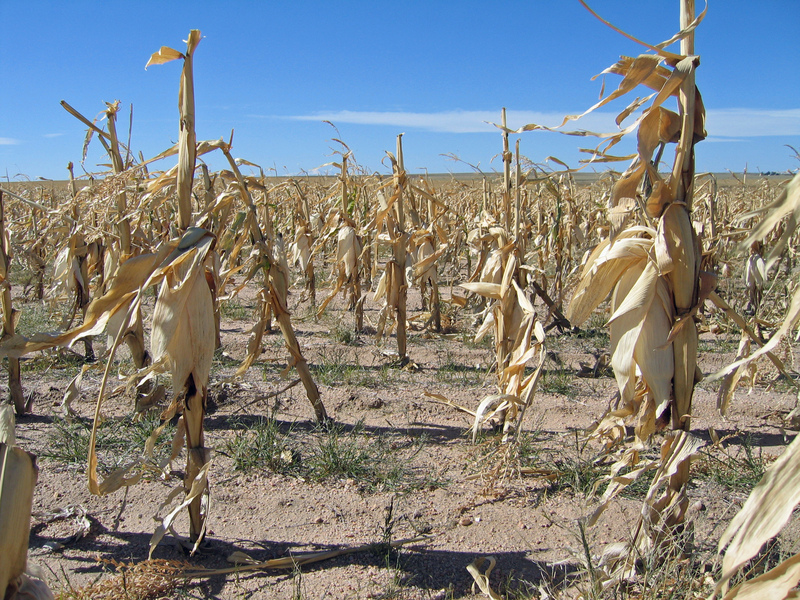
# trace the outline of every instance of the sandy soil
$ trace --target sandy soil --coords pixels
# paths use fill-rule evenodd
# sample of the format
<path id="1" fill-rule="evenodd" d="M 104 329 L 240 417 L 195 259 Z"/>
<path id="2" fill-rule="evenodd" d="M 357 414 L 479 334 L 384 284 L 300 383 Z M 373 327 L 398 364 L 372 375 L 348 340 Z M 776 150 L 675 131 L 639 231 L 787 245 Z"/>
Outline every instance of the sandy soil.
<path id="1" fill-rule="evenodd" d="M 402 598 L 415 599 L 476 598 L 467 566 L 477 557 L 494 556 L 498 562 L 490 577 L 493 588 L 512 597 L 537 597 L 535 588 L 575 572 L 582 552 L 577 519 L 590 513 L 598 500 L 572 482 L 569 465 L 590 465 L 597 447 L 583 447 L 578 432 L 592 424 L 607 407 L 616 385 L 608 373 L 596 378 L 576 377 L 581 362 L 592 364 L 608 340 L 601 335 L 551 335 L 548 374 L 526 418 L 527 452 L 520 464 L 539 468 L 556 478 L 520 476 L 493 481 L 485 476 L 493 464 L 489 431 L 476 446 L 470 440 L 471 416 L 424 395 L 432 391 L 472 410 L 495 389 L 490 345 L 470 342 L 471 316 L 467 310 L 455 316 L 449 335 L 410 331 L 408 354 L 419 370 L 392 367 L 393 337 L 379 347 L 371 334 L 347 340 L 353 317 L 337 299 L 318 323 L 296 290 L 290 297 L 297 336 L 317 378 L 323 400 L 338 429 L 328 434 L 312 422 L 313 412 L 301 385 L 269 398 L 288 383 L 280 374 L 288 359 L 278 332 L 268 335 L 260 362 L 236 383 L 223 383 L 244 355 L 255 303 L 246 295 L 222 316 L 223 351 L 213 363 L 206 443 L 215 450 L 210 476 L 211 502 L 207 543 L 190 559 L 169 534 L 155 550 L 152 557 L 210 568 L 230 567 L 225 558 L 239 550 L 258 561 L 312 551 L 346 548 L 425 535 L 425 539 L 390 552 L 378 547 L 291 570 L 235 574 L 191 580 L 167 597 L 207 598 Z M 17 420 L 18 444 L 39 456 L 40 473 L 32 510 L 45 513 L 81 506 L 91 527 L 84 537 L 69 539 L 80 527 L 74 517 L 50 521 L 34 515 L 29 562 L 56 589 L 76 588 L 110 576 L 110 561 L 145 561 L 156 512 L 171 490 L 180 485 L 184 454 L 176 462 L 169 482 L 153 476 L 127 490 L 99 498 L 88 494 L 84 462 L 52 458 L 65 443 L 60 403 L 69 379 L 77 372 L 76 360 L 55 357 L 25 361 L 24 389 L 34 397 L 33 414 Z M 789 386 L 765 387 L 773 378 L 767 366 L 753 392 L 739 391 L 726 421 L 717 416 L 714 384 L 697 387 L 692 433 L 708 441 L 711 426 L 719 436 L 734 435 L 725 444 L 732 456 L 739 456 L 744 436 L 759 459 L 778 455 L 795 432 L 785 430 L 781 419 L 795 404 Z M 696 552 L 710 562 L 724 527 L 747 496 L 748 489 L 724 485 L 699 469 L 691 488 Z M 347 448 L 382 448 L 380 457 L 401 472 L 396 482 L 368 474 L 320 476 L 302 468 L 332 438 Z M 235 471 L 230 442 L 260 418 L 272 416 L 290 451 L 276 471 L 264 466 Z M 637 518 L 643 492 L 615 502 L 588 534 L 591 551 L 599 553 L 606 543 L 626 540 Z M 708 373 L 733 358 L 737 340 L 734 333 L 702 338 L 700 365 Z M 101 374 L 91 369 L 85 376 L 81 399 L 73 404 L 81 424 L 90 422 Z M 132 413 L 132 399 L 121 394 L 111 397 L 102 408 L 107 420 L 124 420 Z M 378 307 L 367 302 L 366 323 L 376 323 Z M 420 308 L 419 297 L 411 295 L 410 314 Z M 177 530 L 188 531 L 183 516 Z M 119 369 L 128 368 L 123 354 Z"/>

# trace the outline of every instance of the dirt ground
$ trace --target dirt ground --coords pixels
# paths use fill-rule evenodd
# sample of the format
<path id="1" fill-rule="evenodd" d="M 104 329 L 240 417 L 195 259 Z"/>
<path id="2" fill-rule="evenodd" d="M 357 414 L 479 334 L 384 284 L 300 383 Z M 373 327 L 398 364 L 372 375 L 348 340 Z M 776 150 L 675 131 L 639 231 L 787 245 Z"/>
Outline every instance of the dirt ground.
<path id="1" fill-rule="evenodd" d="M 265 338 L 264 354 L 240 381 L 224 382 L 244 356 L 255 309 L 253 297 L 245 293 L 222 311 L 222 345 L 212 368 L 206 445 L 213 449 L 207 540 L 196 556 L 190 558 L 170 534 L 154 549 L 153 557 L 213 569 L 232 567 L 226 558 L 238 550 L 258 561 L 316 551 L 344 549 L 373 544 L 372 548 L 293 569 L 237 573 L 192 579 L 163 595 L 182 598 L 384 598 L 433 599 L 482 597 L 466 568 L 476 557 L 493 556 L 497 561 L 489 581 L 503 597 L 538 598 L 546 588 L 580 572 L 583 553 L 579 523 L 598 504 L 590 485 L 608 471 L 592 463 L 599 448 L 584 444 L 582 431 L 602 415 L 615 391 L 614 377 L 601 369 L 597 377 L 577 377 L 583 362 L 592 367 L 609 342 L 599 329 L 576 334 L 549 333 L 547 370 L 524 424 L 524 447 L 514 465 L 538 469 L 539 475 L 514 475 L 494 480 L 489 474 L 498 461 L 491 432 L 486 428 L 473 445 L 470 415 L 425 395 L 430 391 L 472 410 L 495 389 L 491 343 L 471 341 L 474 317 L 468 309 L 452 315 L 448 334 L 410 330 L 408 354 L 418 369 L 393 367 L 394 337 L 378 345 L 372 334 L 351 335 L 353 317 L 337 298 L 318 323 L 297 289 L 290 296 L 294 327 L 333 423 L 322 429 L 313 423 L 313 412 L 301 384 L 281 392 L 295 376 L 281 377 L 288 358 L 278 329 Z M 148 475 L 139 484 L 100 498 L 89 494 L 80 444 L 86 442 L 101 377 L 100 368 L 86 372 L 80 399 L 72 405 L 78 416 L 71 425 L 63 420 L 60 404 L 66 387 L 81 365 L 74 355 L 63 352 L 23 361 L 23 385 L 33 400 L 33 414 L 17 419 L 18 445 L 39 456 L 39 482 L 35 491 L 29 565 L 56 590 L 76 589 L 113 576 L 113 561 L 144 562 L 159 506 L 180 483 L 185 453 L 174 464 L 171 479 Z M 748 484 L 727 483 L 726 472 L 767 464 L 793 438 L 781 418 L 795 405 L 795 393 L 777 381 L 765 365 L 754 390 L 740 389 L 725 421 L 716 412 L 716 384 L 700 384 L 695 393 L 692 433 L 709 442 L 709 428 L 727 441 L 696 468 L 691 493 L 697 563 L 714 569 L 716 542 L 749 493 Z M 627 540 L 638 516 L 644 490 L 617 499 L 587 535 L 592 554 L 599 554 L 607 543 Z M 131 398 L 121 393 L 108 398 L 102 409 L 109 431 L 118 430 L 123 448 L 108 452 L 138 454 L 151 425 L 139 439 L 123 430 L 134 408 Z M 732 359 L 739 336 L 732 332 L 702 335 L 700 367 L 707 374 Z M 273 463 L 260 463 L 254 436 L 272 418 Z M 377 322 L 379 308 L 369 298 L 364 312 L 367 329 Z M 249 466 L 236 470 L 236 441 L 245 442 L 238 460 L 251 459 Z M 386 541 L 423 538 L 389 552 Z M 419 292 L 411 291 L 409 315 L 420 309 Z M 118 356 L 120 372 L 130 370 L 124 351 Z M 189 527 L 181 514 L 176 530 L 184 534 Z M 322 466 L 325 452 L 335 466 L 326 472 Z M 57 511 L 71 516 L 50 520 Z M 70 460 L 68 446 L 79 447 Z M 798 538 L 790 531 L 788 545 Z"/>

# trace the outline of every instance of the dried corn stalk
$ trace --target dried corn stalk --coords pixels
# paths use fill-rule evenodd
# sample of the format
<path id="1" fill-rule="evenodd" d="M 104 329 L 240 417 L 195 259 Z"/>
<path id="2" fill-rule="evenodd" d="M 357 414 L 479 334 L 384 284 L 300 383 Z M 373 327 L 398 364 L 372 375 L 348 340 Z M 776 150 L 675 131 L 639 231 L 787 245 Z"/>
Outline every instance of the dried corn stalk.
<path id="1" fill-rule="evenodd" d="M 437 265 L 437 261 L 448 249 L 448 243 L 441 243 L 438 248 L 434 250 L 435 237 L 433 232 L 426 229 L 419 229 L 411 235 L 409 242 L 411 249 L 408 257 L 413 269 L 413 280 L 419 284 L 422 301 L 422 309 L 425 310 L 425 291 L 430 286 L 430 295 L 429 304 L 430 316 L 425 324 L 426 328 L 431 322 L 435 331 L 441 331 L 441 317 Z"/>
<path id="2" fill-rule="evenodd" d="M 317 312 L 317 317 L 321 316 L 328 304 L 341 290 L 345 289 L 345 296 L 349 291 L 349 298 L 348 309 L 354 311 L 355 317 L 354 329 L 357 334 L 363 330 L 363 301 L 360 278 L 363 247 L 362 242 L 357 230 L 357 224 L 351 215 L 352 211 L 349 202 L 348 181 L 348 158 L 352 155 L 348 148 L 342 143 L 347 151 L 342 153 L 341 163 L 333 163 L 333 166 L 340 167 L 340 204 L 338 215 L 337 250 L 335 260 L 335 268 L 337 272 L 337 279 L 333 288 L 321 305 Z"/>
<path id="3" fill-rule="evenodd" d="M 246 223 L 254 243 L 253 256 L 254 270 L 263 270 L 266 284 L 264 294 L 270 301 L 263 307 L 269 306 L 276 318 L 290 356 L 289 367 L 295 367 L 303 384 L 308 398 L 312 405 L 317 422 L 324 422 L 328 418 L 318 390 L 296 338 L 287 305 L 289 275 L 273 257 L 263 231 L 259 224 L 256 213 L 256 208 L 246 182 L 230 152 L 230 145 L 220 141 L 217 145 L 223 152 L 235 176 L 240 196 L 248 211 Z M 253 350 L 260 349 L 260 343 L 256 344 L 251 340 L 249 347 Z"/>
<path id="4" fill-rule="evenodd" d="M 204 445 L 203 422 L 207 403 L 208 379 L 215 346 L 213 299 L 205 275 L 205 261 L 209 258 L 214 238 L 204 230 L 190 230 L 175 250 L 180 255 L 168 257 L 166 266 L 159 267 L 163 278 L 153 314 L 151 341 L 154 360 L 159 363 L 165 356 L 172 376 L 174 396 L 183 395 L 184 410 L 182 417 L 184 423 L 188 456 L 184 484 L 187 494 L 191 490 L 197 476 L 210 460 L 209 451 Z M 189 503 L 190 527 L 190 540 L 197 543 L 205 533 L 204 491 Z"/>
<path id="5" fill-rule="evenodd" d="M 498 393 L 485 398 L 476 410 L 473 428 L 473 442 L 483 425 L 493 419 L 497 420 L 503 431 L 503 442 L 519 435 L 525 411 L 530 404 L 543 366 L 546 351 L 544 330 L 529 299 L 514 278 L 518 265 L 515 253 L 509 253 L 505 264 L 501 283 L 474 282 L 461 284 L 461 287 L 490 299 L 491 303 L 485 318 L 476 335 L 477 341 L 490 332 L 494 335 L 497 364 Z M 526 366 L 533 359 L 537 365 L 533 373 L 525 376 Z"/>
<path id="6" fill-rule="evenodd" d="M 18 317 L 12 305 L 11 285 L 8 279 L 8 272 L 11 262 L 9 234 L 6 230 L 5 207 L 2 190 L 0 192 L 0 288 L 0 303 L 3 315 L 2 329 L 0 333 L 0 340 L 5 340 L 14 336 L 16 321 Z M 28 409 L 22 388 L 19 358 L 8 357 L 8 372 L 9 400 L 14 406 L 17 414 L 23 415 Z"/>
<path id="7" fill-rule="evenodd" d="M 120 265 L 133 256 L 134 252 L 126 193 L 124 186 L 131 179 L 135 179 L 136 175 L 131 169 L 126 170 L 122 157 L 115 126 L 119 102 L 107 103 L 105 113 L 108 129 L 108 133 L 102 130 L 63 100 L 61 105 L 71 114 L 88 126 L 86 145 L 94 132 L 108 154 L 111 161 L 114 175 L 106 179 L 102 186 L 114 200 L 113 219 L 116 236 L 106 236 L 110 239 L 106 245 L 103 272 L 107 282 L 115 275 Z M 67 289 L 74 292 L 85 319 L 88 299 L 88 270 L 84 274 L 85 253 L 88 249 L 84 250 L 80 231 L 75 231 L 69 245 L 62 250 L 60 255 Z M 149 364 L 150 358 L 145 349 L 144 336 L 141 313 L 133 313 L 126 323 L 110 322 L 108 333 L 109 337 L 116 337 L 116 326 L 125 327 L 124 338 L 137 368 L 142 368 Z M 91 346 L 86 341 L 87 353 Z M 72 210 L 78 210 L 76 202 Z M 73 227 L 78 223 L 74 218 Z"/>
<path id="8" fill-rule="evenodd" d="M 305 279 L 305 289 L 304 294 L 307 292 L 313 307 L 316 303 L 316 291 L 314 267 L 312 248 L 314 244 L 315 236 L 312 217 L 307 196 L 297 181 L 291 180 L 299 196 L 299 209 L 297 213 L 297 225 L 294 240 L 290 247 L 291 261 L 300 267 Z"/>
<path id="9" fill-rule="evenodd" d="M 740 247 L 743 251 L 750 248 L 753 243 L 761 240 L 774 229 L 786 218 L 786 224 L 777 244 L 767 255 L 765 272 L 767 276 L 785 249 L 789 240 L 796 230 L 800 215 L 800 172 L 792 179 L 775 202 L 745 216 L 764 214 L 764 218 L 754 228 Z M 706 378 L 707 382 L 716 380 L 752 362 L 762 356 L 769 355 L 778 345 L 782 339 L 796 329 L 800 321 L 800 287 L 794 293 L 782 322 L 766 344 L 759 344 L 760 348 L 751 354 L 738 360 Z M 756 335 L 750 337 L 758 341 Z"/>
<path id="10" fill-rule="evenodd" d="M 750 314 L 755 315 L 759 310 L 763 296 L 763 291 L 767 278 L 766 267 L 766 263 L 761 254 L 761 244 L 755 241 L 750 248 L 750 253 L 745 266 L 744 282 L 748 292 L 748 301 L 745 310 L 745 314 Z"/>
<path id="11" fill-rule="evenodd" d="M 179 158 L 177 174 L 178 207 L 179 215 L 178 227 L 183 231 L 191 224 L 192 212 L 191 194 L 197 151 L 197 146 L 195 130 L 195 109 L 193 75 L 193 58 L 194 52 L 201 39 L 201 34 L 199 30 L 191 30 L 186 42 L 187 46 L 185 53 L 164 46 L 151 56 L 145 68 L 152 64 L 162 64 L 178 59 L 183 59 L 183 67 L 181 75 L 179 92 L 180 126 L 178 148 Z"/>
<path id="12" fill-rule="evenodd" d="M 123 263 L 108 294 L 89 305 L 99 310 L 105 308 L 100 317 L 93 319 L 96 328 L 101 328 L 108 315 L 124 311 L 123 322 L 139 308 L 144 290 L 161 281 L 161 286 L 154 311 L 151 341 L 155 361 L 148 371 L 168 369 L 172 373 L 174 395 L 172 406 L 162 415 L 166 424 L 178 411 L 178 398 L 183 399 L 183 412 L 176 435 L 170 460 L 174 460 L 186 440 L 188 455 L 185 482 L 178 490 L 186 494 L 190 518 L 190 539 L 198 544 L 205 533 L 204 501 L 207 505 L 207 487 L 197 490 L 197 482 L 207 470 L 209 462 L 207 450 L 203 445 L 203 419 L 207 394 L 208 376 L 214 349 L 213 301 L 205 275 L 205 265 L 214 242 L 213 236 L 204 230 L 192 228 L 179 240 L 166 244 L 155 254 L 138 256 Z M 113 471 L 100 481 L 97 473 L 98 459 L 96 451 L 97 429 L 110 368 L 115 352 L 122 340 L 124 330 L 120 329 L 112 347 L 98 396 L 92 433 L 90 438 L 88 475 L 90 492 L 97 495 L 112 493 L 121 487 L 136 484 L 141 478 L 143 469 L 154 467 L 160 471 L 164 465 L 152 465 L 152 447 L 163 425 L 152 434 L 142 457 Z"/>
<path id="13" fill-rule="evenodd" d="M 380 315 L 377 330 L 377 339 L 381 339 L 386 331 L 385 327 L 388 320 L 396 326 L 396 333 L 398 360 L 401 365 L 410 362 L 407 353 L 407 295 L 408 283 L 406 275 L 407 250 L 410 236 L 405 230 L 405 216 L 403 199 L 407 183 L 402 146 L 402 133 L 397 138 L 397 157 L 388 151 L 394 174 L 392 181 L 394 190 L 392 196 L 387 200 L 379 198 L 380 202 L 379 210 L 376 216 L 376 230 L 380 231 L 385 224 L 388 239 L 392 247 L 392 257 L 387 261 L 384 272 L 380 279 L 374 295 L 375 300 L 383 298 L 384 302 Z"/>
<path id="14" fill-rule="evenodd" d="M 618 89 L 595 105 L 590 111 L 642 84 L 655 90 L 650 104 L 636 121 L 618 134 L 606 135 L 605 147 L 596 151 L 595 156 L 600 158 L 627 133 L 637 130 L 637 153 L 631 165 L 615 185 L 610 198 L 611 235 L 589 255 L 567 316 L 577 326 L 612 292 L 610 327 L 612 363 L 620 392 L 621 406 L 605 415 L 592 435 L 606 440 L 609 450 L 624 438 L 624 423 L 635 421 L 636 451 L 646 443 L 651 433 L 671 422 L 673 430 L 689 431 L 692 397 L 697 375 L 697 330 L 693 316 L 714 288 L 715 278 L 709 273 L 701 273 L 701 247 L 690 217 L 693 196 L 694 144 L 705 137 L 703 106 L 693 78 L 699 59 L 693 55 L 693 32 L 701 17 L 695 20 L 693 1 L 681 2 L 681 30 L 674 39 L 651 48 L 655 53 L 622 60 L 607 71 L 624 75 Z M 689 504 L 685 494 L 690 459 L 698 445 L 688 436 L 684 451 L 674 454 L 672 437 L 664 442 L 660 469 L 665 470 L 669 459 L 668 482 L 657 498 L 648 496 L 633 545 L 638 550 L 660 543 L 679 530 Z M 676 142 L 675 162 L 671 174 L 662 178 L 653 157 L 657 147 Z M 639 455 L 625 451 L 612 468 L 614 474 L 625 468 L 634 471 Z M 678 98 L 679 114 L 668 110 L 661 105 L 673 95 Z M 664 47 L 681 38 L 681 56 L 664 51 Z M 655 222 L 656 228 L 628 225 L 638 212 L 645 223 Z M 617 119 L 618 125 L 631 114 L 630 106 Z"/>

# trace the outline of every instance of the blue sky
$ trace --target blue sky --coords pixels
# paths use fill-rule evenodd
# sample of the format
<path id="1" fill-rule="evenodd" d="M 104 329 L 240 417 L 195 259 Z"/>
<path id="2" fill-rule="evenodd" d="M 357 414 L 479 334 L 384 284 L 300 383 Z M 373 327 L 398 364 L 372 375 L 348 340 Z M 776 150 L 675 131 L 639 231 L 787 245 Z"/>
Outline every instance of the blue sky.
<path id="1" fill-rule="evenodd" d="M 332 160 L 338 137 L 350 146 L 358 163 L 371 171 L 389 172 L 383 161 L 386 150 L 394 151 L 396 134 L 403 133 L 407 169 L 414 172 L 468 172 L 467 162 L 487 171 L 500 170 L 501 135 L 484 121 L 499 122 L 501 107 L 507 107 L 510 127 L 532 122 L 555 126 L 564 115 L 582 112 L 598 100 L 602 78 L 591 79 L 623 55 L 637 55 L 645 50 L 602 24 L 575 0 L 512 2 L 433 1 L 423 2 L 180 2 L 56 2 L 0 0 L 0 78 L 0 178 L 66 178 L 66 163 L 73 161 L 79 174 L 85 127 L 58 105 L 62 98 L 91 119 L 104 110 L 105 102 L 122 101 L 118 129 L 125 139 L 132 105 L 131 149 L 149 159 L 177 141 L 179 61 L 143 69 L 150 55 L 163 45 L 183 50 L 190 29 L 200 29 L 204 37 L 195 54 L 198 139 L 227 138 L 235 130 L 233 154 L 281 174 L 313 171 Z M 800 166 L 788 144 L 800 149 L 800 82 L 796 36 L 800 5 L 797 0 L 714 0 L 696 34 L 696 51 L 702 60 L 696 76 L 707 110 L 708 139 L 697 146 L 698 171 L 788 171 Z M 678 0 L 588 0 L 593 9 L 625 31 L 654 45 L 669 38 L 678 30 Z M 537 163 L 552 155 L 575 167 L 582 156 L 577 149 L 595 145 L 593 140 L 538 131 L 520 134 L 521 153 Z M 611 130 L 610 119 L 634 98 L 625 97 L 575 126 Z M 94 141 L 83 166 L 87 172 L 103 171 L 102 147 Z M 617 86 L 620 77 L 606 76 L 606 93 Z M 208 157 L 212 169 L 224 167 L 222 157 Z M 461 163 L 442 155 L 457 154 Z"/>

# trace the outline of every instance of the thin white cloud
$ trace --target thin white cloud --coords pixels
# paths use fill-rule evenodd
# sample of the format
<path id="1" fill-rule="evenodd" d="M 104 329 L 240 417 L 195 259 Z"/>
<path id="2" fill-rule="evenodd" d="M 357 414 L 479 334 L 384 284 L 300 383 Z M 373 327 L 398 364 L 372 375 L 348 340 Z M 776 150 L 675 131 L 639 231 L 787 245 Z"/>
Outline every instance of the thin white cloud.
<path id="1" fill-rule="evenodd" d="M 17 145 L 21 142 L 20 141 L 12 138 L 0 137 L 0 145 Z"/>
<path id="2" fill-rule="evenodd" d="M 346 123 L 366 125 L 389 126 L 400 128 L 418 129 L 446 133 L 495 133 L 499 130 L 491 124 L 500 122 L 500 111 L 465 111 L 459 110 L 428 113 L 414 112 L 404 112 L 352 111 L 341 111 L 292 116 L 285 118 L 302 121 L 330 121 L 336 124 Z M 559 125 L 564 117 L 564 113 L 528 111 L 515 111 L 507 110 L 508 127 L 516 129 L 530 123 L 553 127 Z M 579 122 L 579 128 L 604 130 L 613 126 L 614 114 L 598 112 L 587 116 Z"/>
<path id="3" fill-rule="evenodd" d="M 735 138 L 765 136 L 793 136 L 800 135 L 800 109 L 776 110 L 768 110 L 737 108 L 729 109 L 707 109 L 706 129 L 709 134 L 719 137 L 731 137 Z"/>
<path id="4" fill-rule="evenodd" d="M 748 140 L 745 138 L 729 137 L 717 136 L 709 136 L 703 140 L 703 144 L 710 143 L 742 143 Z"/>
<path id="5" fill-rule="evenodd" d="M 286 117 L 298 121 L 330 121 L 337 125 L 343 123 L 416 129 L 448 133 L 491 133 L 498 130 L 489 123 L 499 123 L 501 111 L 464 111 L 460 110 L 424 113 L 420 112 L 385 111 L 354 111 L 344 110 Z M 772 110 L 734 108 L 730 109 L 708 109 L 706 119 L 706 131 L 717 138 L 734 138 L 738 139 L 762 136 L 789 136 L 800 135 L 800 109 Z M 567 112 L 508 111 L 508 126 L 513 130 L 530 123 L 553 127 L 560 124 Z M 567 123 L 562 130 L 587 130 L 597 132 L 613 132 L 618 129 L 614 123 L 616 113 L 596 111 L 577 121 Z M 631 123 L 630 117 L 624 124 Z"/>
<path id="6" fill-rule="evenodd" d="M 44 136 L 42 137 L 49 138 L 53 138 L 60 137 L 64 135 L 64 133 L 50 133 L 48 134 L 44 134 Z"/>

